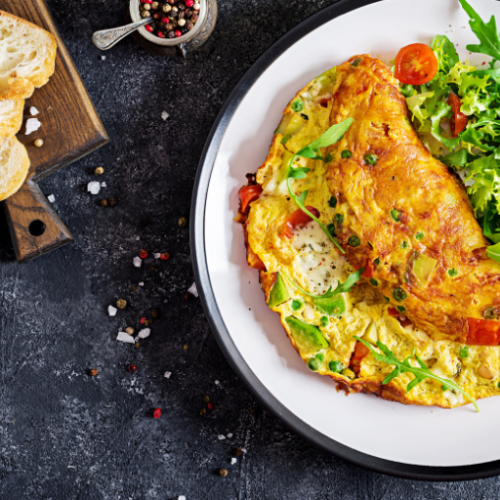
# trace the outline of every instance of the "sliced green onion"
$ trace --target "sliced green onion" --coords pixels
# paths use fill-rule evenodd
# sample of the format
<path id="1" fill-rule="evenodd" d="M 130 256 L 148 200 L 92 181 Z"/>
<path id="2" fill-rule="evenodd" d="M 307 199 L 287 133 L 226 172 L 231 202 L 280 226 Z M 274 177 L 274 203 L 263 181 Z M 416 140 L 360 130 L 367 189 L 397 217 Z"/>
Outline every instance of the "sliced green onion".
<path id="1" fill-rule="evenodd" d="M 393 298 L 399 302 L 406 299 L 407 298 L 407 294 L 406 293 L 402 288 L 398 287 L 393 290 Z"/>
<path id="2" fill-rule="evenodd" d="M 330 197 L 329 202 L 329 206 L 333 208 L 335 208 L 337 204 L 337 200 L 335 196 L 331 196 L 333 197 Z"/>
<path id="3" fill-rule="evenodd" d="M 348 238 L 347 244 L 352 247 L 356 247 L 360 245 L 361 243 L 361 242 L 358 236 L 354 235 L 353 235 Z"/>
<path id="4" fill-rule="evenodd" d="M 352 155 L 351 151 L 347 150 L 343 150 L 341 154 L 341 157 L 344 158 L 351 158 L 352 156 Z"/>
<path id="5" fill-rule="evenodd" d="M 391 217 L 392 217 L 394 221 L 399 222 L 400 220 L 400 211 L 396 210 L 398 209 L 393 209 L 390 211 Z"/>
<path id="6" fill-rule="evenodd" d="M 303 102 L 299 99 L 298 99 L 294 101 L 293 102 L 291 106 L 291 107 L 294 112 L 301 112 L 304 106 Z"/>
<path id="7" fill-rule="evenodd" d="M 378 156 L 374 154 L 369 154 L 365 155 L 364 159 L 366 163 L 372 165 L 373 167 L 376 163 L 378 159 Z"/>

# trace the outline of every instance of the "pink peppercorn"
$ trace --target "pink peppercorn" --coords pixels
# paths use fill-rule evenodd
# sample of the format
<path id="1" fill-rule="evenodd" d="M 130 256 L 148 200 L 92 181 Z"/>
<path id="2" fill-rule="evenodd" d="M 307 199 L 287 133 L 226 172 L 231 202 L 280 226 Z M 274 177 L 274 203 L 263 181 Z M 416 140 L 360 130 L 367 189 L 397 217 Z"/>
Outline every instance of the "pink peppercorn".
<path id="1" fill-rule="evenodd" d="M 156 408 L 153 413 L 153 415 L 155 419 L 159 418 L 162 414 L 162 412 L 161 408 Z"/>
<path id="2" fill-rule="evenodd" d="M 207 405 L 207 406 L 209 410 L 213 410 L 214 408 L 214 406 L 210 401 Z"/>
<path id="3" fill-rule="evenodd" d="M 162 32 L 158 32 L 158 35 L 156 35 L 160 38 L 165 38 L 165 36 Z"/>
<path id="4" fill-rule="evenodd" d="M 167 17 L 165 17 L 161 19 L 161 22 L 165 24 L 166 24 L 170 23 L 170 19 Z"/>
<path id="5" fill-rule="evenodd" d="M 152 26 L 150 25 L 146 25 L 145 28 L 148 32 L 152 32 L 153 30 Z"/>
<path id="6" fill-rule="evenodd" d="M 185 0 L 185 2 L 184 2 L 187 8 L 191 8 L 194 4 L 194 0 Z"/>
<path id="7" fill-rule="evenodd" d="M 139 253 L 140 258 L 145 259 L 147 256 L 148 258 L 148 251 L 144 249 L 141 249 Z M 149 25 L 148 26 L 149 28 Z M 152 29 L 151 30 L 152 32 Z"/>
<path id="8" fill-rule="evenodd" d="M 180 30 L 176 30 L 175 33 L 175 37 L 179 37 L 182 36 L 182 32 Z"/>

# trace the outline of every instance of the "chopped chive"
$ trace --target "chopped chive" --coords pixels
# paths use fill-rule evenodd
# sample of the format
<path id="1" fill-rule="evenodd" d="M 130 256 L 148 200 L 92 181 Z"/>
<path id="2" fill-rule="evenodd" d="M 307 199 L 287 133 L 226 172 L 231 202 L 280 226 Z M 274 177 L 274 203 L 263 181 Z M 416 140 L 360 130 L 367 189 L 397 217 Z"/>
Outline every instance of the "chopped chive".
<path id="1" fill-rule="evenodd" d="M 393 298 L 399 302 L 406 299 L 407 298 L 407 294 L 406 293 L 402 288 L 398 287 L 393 290 Z"/>
<path id="2" fill-rule="evenodd" d="M 457 276 L 458 275 L 458 271 L 456 269 L 452 268 L 450 270 L 449 268 L 447 272 L 450 278 L 451 276 L 452 278 Z"/>
<path id="3" fill-rule="evenodd" d="M 465 346 L 461 348 L 459 352 L 459 357 L 462 359 L 467 359 L 469 356 L 469 350 L 468 346 Z"/>
<path id="4" fill-rule="evenodd" d="M 352 247 L 356 247 L 360 245 L 361 243 L 361 242 L 358 236 L 354 235 L 353 235 L 348 238 L 347 244 Z"/>
<path id="5" fill-rule="evenodd" d="M 391 301 L 390 300 L 389 298 L 384 296 L 384 298 L 386 301 L 387 302 Z"/>
<path id="6" fill-rule="evenodd" d="M 291 306 L 292 310 L 296 311 L 300 309 L 302 306 L 302 302 L 299 301 L 294 299 L 292 302 Z"/>
<path id="7" fill-rule="evenodd" d="M 406 311 L 406 308 L 403 306 L 398 306 L 395 308 L 399 311 L 398 312 L 402 313 Z"/>
<path id="8" fill-rule="evenodd" d="M 334 157 L 329 153 L 325 156 L 324 161 L 325 165 L 326 164 L 331 162 L 332 161 Z"/>
<path id="9" fill-rule="evenodd" d="M 309 119 L 308 115 L 307 115 L 303 113 L 302 113 L 299 115 L 307 121 L 309 120 Z"/>
<path id="10" fill-rule="evenodd" d="M 352 155 L 351 151 L 347 150 L 343 150 L 341 154 L 341 157 L 344 158 L 351 158 L 352 156 Z"/>
<path id="11" fill-rule="evenodd" d="M 359 63 L 361 62 L 361 58 L 357 58 L 353 61 L 352 61 L 351 65 L 354 67 L 358 67 Z"/>
<path id="12" fill-rule="evenodd" d="M 419 241 L 423 239 L 424 235 L 424 233 L 422 232 L 417 232 L 415 236 L 415 239 Z"/>
<path id="13" fill-rule="evenodd" d="M 390 214 L 394 221 L 399 222 L 400 220 L 400 211 L 399 211 L 396 209 L 392 209 L 390 212 Z"/>
<path id="14" fill-rule="evenodd" d="M 333 197 L 330 197 L 329 202 L 329 206 L 333 208 L 335 208 L 337 204 L 337 200 L 335 196 L 331 196 Z"/>
<path id="15" fill-rule="evenodd" d="M 334 237 L 336 236 L 335 229 L 335 225 L 332 223 L 331 223 L 327 225 L 327 229 L 332 236 Z"/>
<path id="16" fill-rule="evenodd" d="M 344 222 L 344 216 L 345 215 L 339 213 L 335 214 L 334 219 L 335 224 L 340 225 Z"/>
<path id="17" fill-rule="evenodd" d="M 377 285 L 378 287 L 379 282 L 375 279 L 374 278 L 370 278 L 369 280 L 370 284 L 376 287 Z"/>
<path id="18" fill-rule="evenodd" d="M 291 106 L 291 107 L 294 112 L 301 112 L 304 106 L 303 102 L 299 99 L 298 99 L 294 101 L 293 102 Z"/>
<path id="19" fill-rule="evenodd" d="M 378 156 L 374 154 L 369 154 L 365 155 L 364 159 L 366 163 L 372 165 L 373 167 L 376 163 L 378 159 Z"/>
<path id="20" fill-rule="evenodd" d="M 408 247 L 408 243 L 405 241 L 404 240 L 401 244 L 401 248 L 403 249 L 407 249 Z"/>
<path id="21" fill-rule="evenodd" d="M 373 262 L 375 265 L 379 265 L 380 263 L 380 259 L 377 257 Z"/>

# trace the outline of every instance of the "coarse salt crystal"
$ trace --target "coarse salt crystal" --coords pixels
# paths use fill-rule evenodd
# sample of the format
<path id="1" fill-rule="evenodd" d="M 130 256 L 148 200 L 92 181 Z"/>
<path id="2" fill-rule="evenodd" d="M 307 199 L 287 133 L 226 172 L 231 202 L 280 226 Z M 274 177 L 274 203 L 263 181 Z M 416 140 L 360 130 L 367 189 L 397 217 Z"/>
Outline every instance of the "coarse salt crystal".
<path id="1" fill-rule="evenodd" d="M 233 465 L 237 463 L 237 459 L 234 457 L 232 457 L 230 462 L 232 466 Z"/>
<path id="2" fill-rule="evenodd" d="M 186 497 L 183 495 L 179 496 L 178 495 L 177 500 L 186 500 Z"/>
<path id="3" fill-rule="evenodd" d="M 144 339 L 150 336 L 151 332 L 151 329 L 149 328 L 144 329 L 140 330 L 138 334 L 138 338 L 143 339 Z"/>
<path id="4" fill-rule="evenodd" d="M 139 282 L 138 285 L 142 287 L 144 287 L 144 282 Z"/>
<path id="5" fill-rule="evenodd" d="M 128 335 L 126 332 L 119 332 L 117 336 L 116 340 L 125 343 L 130 343 L 135 344 L 135 341 L 133 337 Z"/>
<path id="6" fill-rule="evenodd" d="M 41 126 L 41 122 L 36 118 L 29 118 L 26 123 L 26 130 L 25 135 L 29 135 L 33 132 L 38 130 Z"/>
<path id="7" fill-rule="evenodd" d="M 106 60 L 106 56 L 104 55 L 102 55 L 100 56 L 101 60 Z"/>
<path id="8" fill-rule="evenodd" d="M 234 436 L 233 435 L 232 433 L 228 433 L 227 436 L 228 439 L 230 439 Z"/>
<path id="9" fill-rule="evenodd" d="M 161 255 L 161 253 L 154 253 L 154 257 L 155 259 L 159 259 Z"/>
<path id="10" fill-rule="evenodd" d="M 99 182 L 97 181 L 92 181 L 88 183 L 87 188 L 88 192 L 89 192 L 93 195 L 97 195 L 99 192 L 101 187 Z"/>
<path id="11" fill-rule="evenodd" d="M 222 435 L 218 435 L 218 439 L 221 440 L 225 440 L 226 438 L 225 436 L 221 434 Z"/>
<path id="12" fill-rule="evenodd" d="M 34 106 L 31 106 L 30 108 L 30 112 L 31 116 L 35 116 L 39 114 L 39 110 Z"/>
<path id="13" fill-rule="evenodd" d="M 54 203 L 55 201 L 55 196 L 52 194 L 51 194 L 47 196 L 47 200 L 51 203 Z"/>
<path id="14" fill-rule="evenodd" d="M 136 256 L 133 260 L 133 265 L 138 268 L 140 268 L 142 264 L 142 259 L 140 257 Z"/>
<path id="15" fill-rule="evenodd" d="M 170 371 L 166 371 L 164 374 L 164 377 L 168 379 L 169 379 L 172 373 Z"/>
<path id="16" fill-rule="evenodd" d="M 169 116 L 169 114 L 165 111 L 163 111 L 161 115 L 161 117 L 163 120 L 167 120 L 167 119 Z"/>
<path id="17" fill-rule="evenodd" d="M 114 307 L 110 305 L 108 307 L 108 312 L 109 316 L 115 316 L 117 312 L 117 308 Z"/>
<path id="18" fill-rule="evenodd" d="M 198 293 L 196 285 L 194 282 L 188 290 L 189 293 L 196 297 L 198 297 Z"/>
<path id="19" fill-rule="evenodd" d="M 101 187 L 107 187 L 107 186 L 106 182 L 102 182 L 101 185 Z"/>
<path id="20" fill-rule="evenodd" d="M 220 382 L 217 380 L 215 380 L 214 384 L 215 382 L 215 385 L 220 385 Z"/>
<path id="21" fill-rule="evenodd" d="M 139 241 L 140 240 L 140 236 L 136 236 L 136 240 Z"/>

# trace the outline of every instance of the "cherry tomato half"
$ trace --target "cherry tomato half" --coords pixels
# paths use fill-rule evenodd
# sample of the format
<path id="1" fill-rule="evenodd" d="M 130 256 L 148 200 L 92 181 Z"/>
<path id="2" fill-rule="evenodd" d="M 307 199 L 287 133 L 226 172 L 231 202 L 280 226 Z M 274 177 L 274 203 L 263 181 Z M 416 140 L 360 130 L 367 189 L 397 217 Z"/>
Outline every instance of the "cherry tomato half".
<path id="1" fill-rule="evenodd" d="M 404 315 L 404 314 L 400 312 L 395 308 L 389 308 L 388 311 L 389 316 L 395 317 L 400 323 L 403 327 L 405 327 L 413 323 Z"/>
<path id="2" fill-rule="evenodd" d="M 241 202 L 241 213 L 245 213 L 250 202 L 251 202 L 257 199 L 262 191 L 262 187 L 258 184 L 243 186 L 238 192 Z"/>
<path id="3" fill-rule="evenodd" d="M 359 374 L 361 361 L 370 351 L 364 344 L 358 341 L 356 344 L 354 353 L 350 361 L 349 366 L 357 375 Z"/>
<path id="4" fill-rule="evenodd" d="M 452 133 L 453 137 L 457 137 L 460 132 L 464 129 L 467 122 L 467 115 L 466 115 L 460 111 L 461 107 L 461 102 L 458 96 L 450 93 L 448 99 L 448 103 L 452 109 L 453 115 L 450 119 L 450 126 Z"/>
<path id="5" fill-rule="evenodd" d="M 481 345 L 494 346 L 500 344 L 500 321 L 481 319 L 467 318 L 469 330 L 467 341 L 467 344 L 472 345 Z"/>
<path id="6" fill-rule="evenodd" d="M 312 220 L 311 217 L 300 209 L 298 209 L 288 216 L 285 223 L 285 228 L 281 236 L 291 239 L 293 235 L 296 228 L 305 225 Z M 309 206 L 305 206 L 315 217 L 319 217 L 319 211 L 313 207 Z"/>
<path id="7" fill-rule="evenodd" d="M 414 43 L 400 49 L 395 60 L 395 77 L 400 81 L 407 84 L 417 85 L 421 85 L 426 83 L 433 79 L 438 70 L 438 61 L 431 48 L 425 44 L 419 43 Z"/>
<path id="8" fill-rule="evenodd" d="M 369 259 L 368 258 L 364 267 L 364 272 L 363 270 L 362 276 L 368 279 L 372 277 L 373 276 L 373 272 L 374 270 L 372 261 Z"/>

